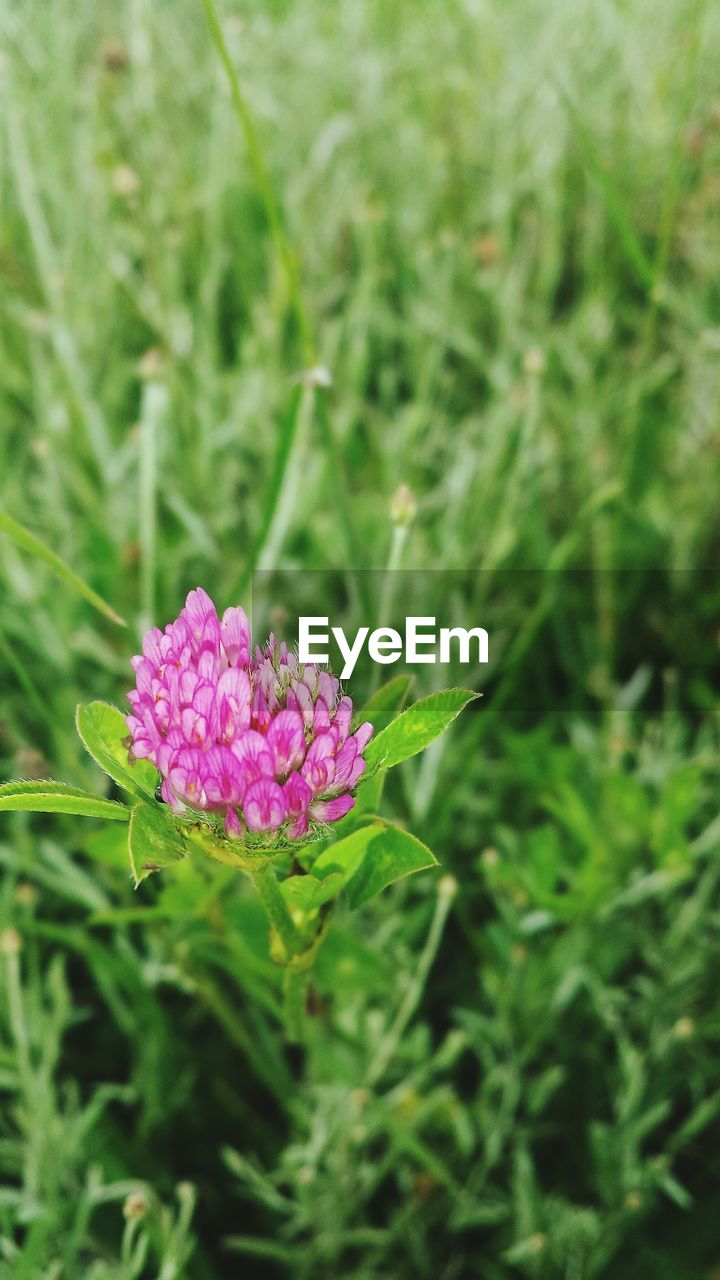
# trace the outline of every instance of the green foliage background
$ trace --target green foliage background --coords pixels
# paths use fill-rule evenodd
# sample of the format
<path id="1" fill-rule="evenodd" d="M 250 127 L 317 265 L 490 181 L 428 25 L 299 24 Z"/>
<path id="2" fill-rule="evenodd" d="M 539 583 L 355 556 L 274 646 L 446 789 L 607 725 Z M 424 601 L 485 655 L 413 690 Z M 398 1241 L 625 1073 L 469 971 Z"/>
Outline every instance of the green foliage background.
<path id="1" fill-rule="evenodd" d="M 253 136 L 242 130 L 201 1 L 2 0 L 0 199 L 0 502 L 130 621 L 123 632 L 0 531 L 0 768 L 3 778 L 52 775 L 99 791 L 103 783 L 73 734 L 75 703 L 102 697 L 121 703 L 141 629 L 176 615 L 187 589 L 202 582 L 222 605 L 246 599 L 252 567 L 478 569 L 507 592 L 508 569 L 553 570 L 537 579 L 517 577 L 518 645 L 438 751 L 402 766 L 387 795 L 391 813 L 425 838 L 457 883 L 423 874 L 339 919 L 321 950 L 306 1060 L 286 1052 L 278 1023 L 278 984 L 258 906 L 233 871 L 191 862 L 132 893 L 122 831 L 75 819 L 3 815 L 0 1262 L 2 1280 L 216 1280 L 219 1276 L 388 1277 L 710 1280 L 719 1270 L 720 1091 L 717 629 L 720 109 L 720 11 L 702 0 L 616 2 L 296 0 L 223 4 L 220 18 Z M 403 541 L 394 533 L 390 500 L 401 482 L 415 491 L 418 512 Z M 313 363 L 332 372 L 329 392 L 297 377 Z"/>

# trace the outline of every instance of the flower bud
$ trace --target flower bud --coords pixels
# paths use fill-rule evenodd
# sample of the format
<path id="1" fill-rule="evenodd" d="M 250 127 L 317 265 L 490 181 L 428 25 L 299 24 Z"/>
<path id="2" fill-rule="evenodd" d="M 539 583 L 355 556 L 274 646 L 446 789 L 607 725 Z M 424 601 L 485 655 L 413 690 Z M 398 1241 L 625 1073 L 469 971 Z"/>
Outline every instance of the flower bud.
<path id="1" fill-rule="evenodd" d="M 546 359 L 542 350 L 538 347 L 531 347 L 525 353 L 523 360 L 523 368 L 526 373 L 535 376 L 540 376 L 545 372 L 546 366 Z"/>
<path id="2" fill-rule="evenodd" d="M 415 518 L 417 511 L 417 504 L 414 494 L 407 484 L 402 483 L 396 490 L 391 500 L 390 507 L 390 515 L 392 522 L 401 527 L 410 525 Z"/>
<path id="3" fill-rule="evenodd" d="M 485 233 L 477 237 L 474 246 L 474 255 L 477 262 L 481 267 L 491 267 L 499 264 L 503 257 L 503 248 L 502 243 L 498 237 L 492 233 Z"/>
<path id="4" fill-rule="evenodd" d="M 107 42 L 102 51 L 103 62 L 106 69 L 112 72 L 122 72 L 128 68 L 130 61 L 129 53 L 123 42 L 118 39 L 112 39 Z"/>
<path id="5" fill-rule="evenodd" d="M 135 194 L 139 188 L 140 182 L 137 173 L 128 164 L 120 164 L 116 168 L 113 174 L 112 184 L 115 194 L 123 198 L 127 198 Z"/>
<path id="6" fill-rule="evenodd" d="M 328 389 L 332 387 L 333 383 L 332 376 L 329 370 L 324 366 L 316 366 L 308 370 L 304 371 L 299 380 L 306 386 L 318 388 Z"/>
<path id="7" fill-rule="evenodd" d="M 140 1189 L 130 1193 L 125 1200 L 123 1208 L 123 1212 L 126 1219 L 138 1221 L 145 1217 L 150 1208 L 150 1203 L 146 1192 Z"/>
<path id="8" fill-rule="evenodd" d="M 440 879 L 438 883 L 438 895 L 450 901 L 455 897 L 458 889 L 458 883 L 455 877 L 450 874 L 445 874 Z"/>
<path id="9" fill-rule="evenodd" d="M 20 881 L 16 887 L 15 894 L 17 901 L 23 906 L 28 908 L 34 906 L 37 900 L 37 891 L 35 887 L 32 883 L 25 881 Z"/>
<path id="10" fill-rule="evenodd" d="M 17 956 L 20 952 L 22 948 L 22 940 L 20 935 L 16 929 L 12 927 L 8 927 L 0 933 L 0 952 L 8 958 Z"/>

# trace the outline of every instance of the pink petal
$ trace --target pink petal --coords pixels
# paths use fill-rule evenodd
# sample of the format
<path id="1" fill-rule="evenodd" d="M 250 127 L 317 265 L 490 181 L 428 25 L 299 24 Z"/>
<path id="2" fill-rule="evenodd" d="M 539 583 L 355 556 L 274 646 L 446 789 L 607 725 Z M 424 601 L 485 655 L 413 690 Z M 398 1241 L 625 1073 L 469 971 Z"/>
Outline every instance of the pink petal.
<path id="1" fill-rule="evenodd" d="M 200 678 L 195 670 L 186 669 L 180 672 L 168 672 L 168 687 L 173 699 L 179 707 L 191 706 L 200 683 Z"/>
<path id="2" fill-rule="evenodd" d="M 191 707 L 209 721 L 214 718 L 216 710 L 216 689 L 214 683 L 210 681 L 203 681 L 197 684 L 193 693 Z"/>
<path id="3" fill-rule="evenodd" d="M 144 634 L 142 646 L 143 656 L 149 660 L 153 665 L 158 666 L 162 660 L 162 654 L 161 645 L 163 637 L 162 633 L 157 627 L 153 627 Z"/>
<path id="4" fill-rule="evenodd" d="M 178 618 L 167 626 L 160 646 L 165 661 L 175 661 L 190 645 L 191 633 L 183 610 Z"/>
<path id="5" fill-rule="evenodd" d="M 312 742 L 308 750 L 306 758 L 301 769 L 302 774 L 315 795 L 322 793 L 334 779 L 335 773 L 335 763 L 334 756 L 336 745 L 334 737 L 329 733 L 323 733 Z"/>
<path id="6" fill-rule="evenodd" d="M 218 721 L 214 687 L 207 682 L 197 686 L 194 692 L 191 706 L 183 708 L 180 714 L 180 729 L 187 744 L 207 750 L 214 744 L 217 735 Z"/>
<path id="7" fill-rule="evenodd" d="M 318 696 L 315 706 L 313 721 L 313 732 L 317 734 L 330 727 L 330 718 L 328 705 L 322 696 Z"/>
<path id="8" fill-rule="evenodd" d="M 244 666 L 249 662 L 250 652 L 250 629 L 247 617 L 243 609 L 239 606 L 226 609 L 223 615 L 221 625 L 221 642 L 229 663 L 231 667 Z"/>
<path id="9" fill-rule="evenodd" d="M 271 779 L 263 778 L 251 784 L 246 793 L 243 807 L 245 820 L 249 829 L 255 831 L 274 830 L 281 826 L 287 815 L 286 805 L 281 787 Z"/>
<path id="10" fill-rule="evenodd" d="M 346 786 L 350 789 L 354 788 L 364 772 L 366 767 L 366 763 L 362 756 L 358 755 L 354 761 L 346 781 Z"/>
<path id="11" fill-rule="evenodd" d="M 354 797 L 346 793 L 340 796 L 324 801 L 315 801 L 309 811 L 310 817 L 318 821 L 327 822 L 334 822 L 345 816 L 355 804 Z"/>
<path id="12" fill-rule="evenodd" d="M 220 625 L 215 607 L 211 599 L 201 587 L 188 594 L 182 617 L 187 626 L 192 650 L 196 656 L 207 650 L 218 657 L 220 648 Z"/>
<path id="13" fill-rule="evenodd" d="M 261 686 L 256 688 L 253 700 L 251 722 L 255 724 L 258 730 L 265 731 L 273 718 L 264 692 Z"/>
<path id="14" fill-rule="evenodd" d="M 369 722 L 365 722 L 358 727 L 353 736 L 358 746 L 358 751 L 362 752 L 374 733 L 374 728 Z"/>
<path id="15" fill-rule="evenodd" d="M 211 749 L 206 758 L 205 790 L 208 803 L 216 806 L 239 804 L 245 792 L 246 784 L 241 765 L 231 749 L 225 746 L 218 746 Z"/>
<path id="16" fill-rule="evenodd" d="M 310 787 L 300 774 L 292 772 L 283 787 L 283 791 L 289 816 L 296 819 L 305 813 L 312 799 L 312 792 Z"/>
<path id="17" fill-rule="evenodd" d="M 323 762 L 334 758 L 337 744 L 334 735 L 329 732 L 324 732 L 314 738 L 309 747 L 307 752 L 306 763 Z"/>
<path id="18" fill-rule="evenodd" d="M 199 587 L 197 589 L 190 591 L 186 599 L 184 608 L 181 614 L 191 631 L 197 635 L 201 633 L 207 621 L 217 616 L 215 607 L 210 597 L 203 588 Z"/>
<path id="19" fill-rule="evenodd" d="M 136 759 L 149 759 L 155 764 L 157 751 L 160 744 L 160 737 L 154 727 L 149 726 L 142 720 L 133 716 L 128 716 L 125 720 L 131 735 L 131 755 Z"/>
<path id="20" fill-rule="evenodd" d="M 339 689 L 339 680 L 326 671 L 321 671 L 318 676 L 318 696 L 323 698 L 329 708 L 335 703 Z"/>
<path id="21" fill-rule="evenodd" d="M 136 672 L 136 687 L 141 696 L 150 696 L 152 692 L 152 683 L 156 674 L 156 669 L 150 661 L 143 657 L 135 668 Z"/>
<path id="22" fill-rule="evenodd" d="M 266 741 L 273 755 L 275 776 L 283 776 L 296 766 L 302 763 L 305 753 L 305 737 L 303 721 L 298 712 L 290 709 L 285 709 L 277 714 L 267 730 Z"/>
<path id="23" fill-rule="evenodd" d="M 307 815 L 303 814 L 288 828 L 287 833 L 288 837 L 293 840 L 301 838 L 308 832 L 309 826 Z"/>
<path id="24" fill-rule="evenodd" d="M 317 669 L 313 664 L 308 664 L 304 667 L 301 682 L 306 686 L 313 697 L 316 695 L 317 691 L 318 676 Z"/>
<path id="25" fill-rule="evenodd" d="M 197 663 L 197 672 L 201 680 L 214 683 L 217 678 L 219 665 L 219 660 L 217 647 L 214 643 L 211 643 L 199 653 Z"/>
<path id="26" fill-rule="evenodd" d="M 233 806 L 226 809 L 224 825 L 226 834 L 231 837 L 238 837 L 242 835 L 243 831 L 243 827 L 236 810 Z"/>
<path id="27" fill-rule="evenodd" d="M 245 671 L 235 667 L 230 667 L 221 675 L 217 685 L 218 729 L 219 737 L 226 742 L 230 742 L 250 726 L 251 710 L 251 690 L 249 677 Z"/>
<path id="28" fill-rule="evenodd" d="M 338 703 L 333 719 L 333 723 L 338 729 L 340 733 L 340 741 L 343 742 L 347 737 L 349 732 L 353 708 L 352 700 L 348 696 L 343 696 Z"/>
<path id="29" fill-rule="evenodd" d="M 179 729 L 172 729 L 165 738 L 161 740 L 156 752 L 157 758 L 157 766 L 159 770 L 163 775 L 167 775 L 169 770 L 171 761 L 178 750 L 186 745 Z"/>
<path id="30" fill-rule="evenodd" d="M 164 800 L 175 814 L 181 814 L 186 812 L 186 807 L 173 791 L 167 778 L 162 782 L 161 793 Z"/>
<path id="31" fill-rule="evenodd" d="M 173 754 L 168 771 L 168 779 L 170 786 L 177 797 L 184 800 L 193 807 L 202 809 L 207 807 L 207 797 L 205 789 L 206 757 L 202 751 L 189 747 L 182 747 Z"/>
<path id="32" fill-rule="evenodd" d="M 255 730 L 247 729 L 232 744 L 230 749 L 240 765 L 242 777 L 246 786 L 261 778 L 272 779 L 274 771 L 272 754 L 263 736 Z"/>
<path id="33" fill-rule="evenodd" d="M 355 760 L 358 754 L 358 750 L 356 740 L 351 737 L 343 745 L 336 756 L 335 783 L 345 783 L 349 776 Z"/>
<path id="34" fill-rule="evenodd" d="M 314 708 L 312 697 L 307 685 L 303 682 L 298 682 L 294 691 L 298 706 L 299 711 L 307 728 L 311 727 L 313 722 Z"/>

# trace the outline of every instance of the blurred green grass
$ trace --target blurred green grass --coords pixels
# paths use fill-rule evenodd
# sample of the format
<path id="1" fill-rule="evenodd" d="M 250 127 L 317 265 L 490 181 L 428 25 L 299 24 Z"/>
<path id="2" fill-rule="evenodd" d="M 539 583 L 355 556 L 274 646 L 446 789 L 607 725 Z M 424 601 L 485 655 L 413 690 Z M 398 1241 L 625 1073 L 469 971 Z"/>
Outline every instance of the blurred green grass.
<path id="1" fill-rule="evenodd" d="M 487 695 L 488 727 L 475 715 L 421 772 L 407 768 L 390 801 L 418 824 L 461 886 L 430 983 L 383 1081 L 364 1086 L 412 974 L 435 907 L 431 877 L 389 894 L 361 920 L 342 919 L 324 948 L 306 1077 L 297 1080 L 278 1039 L 276 981 L 255 909 L 235 881 L 193 865 L 141 898 L 132 896 L 117 835 L 20 817 L 2 824 L 3 921 L 20 932 L 21 956 L 8 955 L 0 1081 L 10 1103 L 0 1147 L 0 1274 L 17 1280 L 247 1274 L 308 1276 L 705 1277 L 720 1263 L 713 1202 L 717 1184 L 717 687 L 707 649 L 717 624 L 718 448 L 720 109 L 717 96 L 720 13 L 697 0 L 492 5 L 475 0 L 222 5 L 223 30 L 279 204 L 316 364 L 331 371 L 331 390 L 307 386 L 308 345 L 201 4 L 5 2 L 1 7 L 3 140 L 0 156 L 0 502 L 131 622 L 122 633 L 0 533 L 0 768 L 4 776 L 44 772 L 98 787 L 71 729 L 78 699 L 124 697 L 130 655 L 144 626 L 175 615 L 187 589 L 202 581 L 223 605 L 247 594 L 252 567 L 384 569 L 393 554 L 392 493 L 409 483 L 419 505 L 401 552 L 404 568 L 505 571 L 554 568 L 544 605 L 522 588 L 522 648 Z M 148 1213 L 124 1227 L 119 1205 L 141 1183 L 153 1188 Z M 574 586 L 578 565 L 597 571 L 591 603 Z M 173 1210 L 174 1183 L 188 1181 L 200 1192 L 193 1226 L 187 1189 Z"/>

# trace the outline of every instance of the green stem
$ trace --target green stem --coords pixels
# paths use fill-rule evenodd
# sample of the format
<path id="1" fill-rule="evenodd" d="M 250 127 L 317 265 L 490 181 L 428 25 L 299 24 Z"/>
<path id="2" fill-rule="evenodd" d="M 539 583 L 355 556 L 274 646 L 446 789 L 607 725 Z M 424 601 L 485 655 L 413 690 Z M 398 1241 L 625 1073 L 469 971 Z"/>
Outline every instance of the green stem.
<path id="1" fill-rule="evenodd" d="M 271 865 L 267 864 L 251 872 L 255 887 L 272 927 L 278 935 L 289 960 L 303 950 L 302 940 L 281 893 L 275 873 Z"/>
<path id="2" fill-rule="evenodd" d="M 321 934 L 307 948 L 293 920 L 281 893 L 273 867 L 269 864 L 252 873 L 252 877 L 271 926 L 280 939 L 285 954 L 281 962 L 284 966 L 283 985 L 283 1014 L 286 1033 L 290 1042 L 303 1043 L 307 998 L 311 967 Z"/>
<path id="3" fill-rule="evenodd" d="M 301 1043 L 304 1038 L 304 1032 L 308 990 L 310 975 L 310 969 L 286 968 L 284 976 L 284 1013 L 285 1027 L 288 1039 L 292 1042 Z"/>
<path id="4" fill-rule="evenodd" d="M 237 73 L 228 49 L 214 0 L 202 0 L 211 35 L 228 80 L 232 101 L 241 125 L 250 164 L 259 194 L 264 206 L 274 243 L 285 273 L 288 295 L 298 328 L 305 361 L 309 367 L 314 361 L 314 346 L 309 324 L 300 293 L 296 258 L 285 231 L 279 205 L 252 115 L 242 91 Z"/>
<path id="5" fill-rule="evenodd" d="M 366 1084 L 371 1088 L 380 1080 L 395 1055 L 405 1030 L 420 1000 L 441 941 L 448 914 L 457 889 L 457 883 L 451 875 L 444 875 L 438 885 L 438 898 L 425 945 L 416 969 L 408 986 L 395 1018 L 389 1027 L 368 1070 Z"/>

